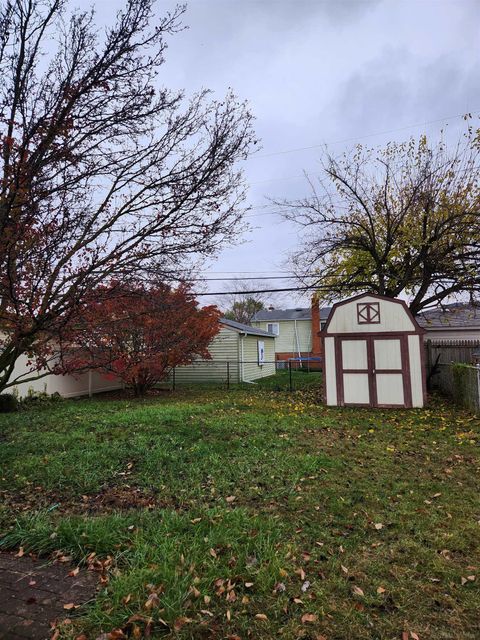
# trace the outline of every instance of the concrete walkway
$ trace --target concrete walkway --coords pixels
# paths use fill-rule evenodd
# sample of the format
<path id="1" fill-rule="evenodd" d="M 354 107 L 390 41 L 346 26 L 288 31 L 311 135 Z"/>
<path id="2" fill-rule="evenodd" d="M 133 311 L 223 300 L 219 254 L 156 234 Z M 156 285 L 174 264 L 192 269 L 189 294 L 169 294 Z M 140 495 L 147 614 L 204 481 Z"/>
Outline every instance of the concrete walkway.
<path id="1" fill-rule="evenodd" d="M 17 557 L 12 553 L 0 553 L 0 640 L 44 640 L 52 638 L 52 629 L 50 623 L 72 615 L 76 609 L 65 609 L 64 604 L 80 605 L 94 597 L 98 577 L 82 569 L 76 576 L 68 576 L 73 567 L 68 564 L 49 564 L 44 560 L 34 560 L 28 557 Z"/>

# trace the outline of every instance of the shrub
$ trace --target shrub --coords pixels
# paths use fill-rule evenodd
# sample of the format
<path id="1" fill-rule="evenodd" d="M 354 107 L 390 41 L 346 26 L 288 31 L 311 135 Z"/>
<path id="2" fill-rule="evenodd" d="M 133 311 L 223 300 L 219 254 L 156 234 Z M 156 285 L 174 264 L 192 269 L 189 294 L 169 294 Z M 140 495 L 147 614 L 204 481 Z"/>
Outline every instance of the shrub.
<path id="1" fill-rule="evenodd" d="M 18 398 L 13 394 L 9 393 L 0 394 L 0 413 L 8 413 L 17 411 L 19 407 Z"/>
<path id="2" fill-rule="evenodd" d="M 53 394 L 49 394 L 45 391 L 35 391 L 31 388 L 29 388 L 26 396 L 20 400 L 20 404 L 21 408 L 26 408 L 47 405 L 63 400 L 62 396 L 57 392 Z"/>

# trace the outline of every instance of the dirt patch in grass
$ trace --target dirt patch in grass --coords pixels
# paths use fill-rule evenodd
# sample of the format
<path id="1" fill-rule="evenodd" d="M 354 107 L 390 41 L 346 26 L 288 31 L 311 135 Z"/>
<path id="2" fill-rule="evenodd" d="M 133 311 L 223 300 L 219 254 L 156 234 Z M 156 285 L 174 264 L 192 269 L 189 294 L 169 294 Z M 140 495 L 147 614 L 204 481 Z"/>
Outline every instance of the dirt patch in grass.
<path id="1" fill-rule="evenodd" d="M 34 510 L 44 510 L 66 514 L 74 514 L 97 515 L 109 513 L 116 511 L 125 511 L 143 509 L 150 510 L 154 509 L 171 508 L 178 509 L 180 506 L 162 498 L 158 493 L 138 487 L 126 485 L 104 486 L 99 492 L 92 494 L 87 494 L 76 497 L 67 497 L 55 492 L 40 492 L 33 488 L 29 492 L 0 493 L 2 504 L 7 508 L 17 512 L 24 512 Z"/>

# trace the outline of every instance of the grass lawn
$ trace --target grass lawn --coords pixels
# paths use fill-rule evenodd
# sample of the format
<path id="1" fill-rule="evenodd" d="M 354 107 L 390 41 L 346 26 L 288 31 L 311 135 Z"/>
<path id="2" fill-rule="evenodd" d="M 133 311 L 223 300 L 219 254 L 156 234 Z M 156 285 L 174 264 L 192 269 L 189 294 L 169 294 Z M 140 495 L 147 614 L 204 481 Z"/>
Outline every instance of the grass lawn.
<path id="1" fill-rule="evenodd" d="M 101 633 L 123 628 L 126 637 L 168 638 L 352 640 L 361 639 L 480 639 L 480 521 L 479 466 L 480 420 L 437 400 L 427 410 L 375 410 L 325 408 L 318 403 L 318 374 L 293 373 L 297 392 L 285 392 L 286 372 L 259 385 L 230 389 L 181 389 L 146 400 L 104 399 L 65 401 L 0 417 L 0 538 L 3 548 L 18 548 L 46 555 L 60 551 L 77 562 L 105 568 L 102 587 L 96 601 L 77 609 L 61 638 L 97 638 Z"/>

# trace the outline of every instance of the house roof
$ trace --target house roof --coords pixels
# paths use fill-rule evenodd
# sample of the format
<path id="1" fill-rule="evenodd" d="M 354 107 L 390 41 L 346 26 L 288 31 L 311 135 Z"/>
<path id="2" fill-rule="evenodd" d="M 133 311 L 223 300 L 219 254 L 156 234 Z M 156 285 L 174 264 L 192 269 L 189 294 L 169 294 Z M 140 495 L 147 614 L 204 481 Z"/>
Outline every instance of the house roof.
<path id="1" fill-rule="evenodd" d="M 473 305 L 469 303 L 453 303 L 420 313 L 416 318 L 419 324 L 427 330 L 446 329 L 457 329 L 480 328 L 480 306 Z"/>
<path id="2" fill-rule="evenodd" d="M 294 320 L 311 320 L 311 307 L 305 308 L 280 309 L 266 310 L 262 310 L 256 313 L 252 321 L 265 321 L 270 322 Z M 320 318 L 322 322 L 327 319 L 331 309 L 331 307 L 322 307 L 320 310 Z"/>
<path id="3" fill-rule="evenodd" d="M 249 335 L 253 335 L 272 338 L 275 338 L 275 335 L 266 331 L 241 323 L 225 318 L 220 319 L 221 324 L 238 331 Z"/>

